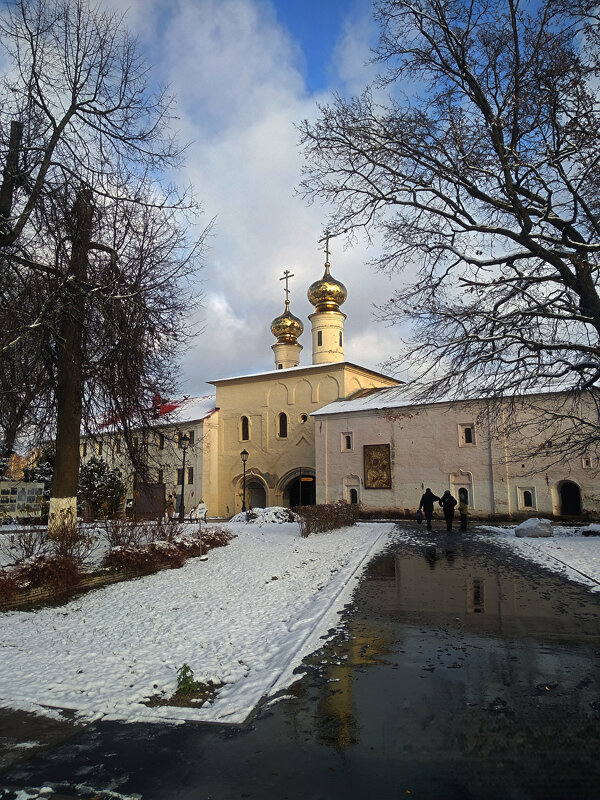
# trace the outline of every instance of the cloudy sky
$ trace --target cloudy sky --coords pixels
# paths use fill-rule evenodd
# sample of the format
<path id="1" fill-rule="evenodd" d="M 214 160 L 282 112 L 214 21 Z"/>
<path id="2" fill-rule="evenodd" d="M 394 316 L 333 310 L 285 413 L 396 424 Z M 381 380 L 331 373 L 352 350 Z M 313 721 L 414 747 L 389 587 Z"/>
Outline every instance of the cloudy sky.
<path id="1" fill-rule="evenodd" d="M 182 138 L 191 143 L 182 180 L 191 182 L 205 209 L 204 221 L 217 218 L 199 288 L 206 298 L 200 319 L 205 331 L 192 341 L 183 361 L 182 392 L 189 395 L 211 392 L 206 380 L 274 369 L 270 321 L 284 309 L 283 269 L 290 269 L 295 277 L 290 280 L 291 311 L 305 323 L 301 364 L 311 364 L 309 284 L 323 275 L 324 253 L 319 242 L 326 220 L 326 208 L 309 206 L 297 195 L 302 156 L 294 123 L 316 116 L 316 103 L 328 100 L 334 90 L 347 94 L 360 91 L 374 71 L 367 63 L 377 30 L 371 16 L 371 0 L 113 0 L 127 10 L 127 24 L 138 36 L 158 80 L 169 83 L 175 95 Z M 347 286 L 345 358 L 376 370 L 394 351 L 399 333 L 373 320 L 373 305 L 390 297 L 391 282 L 365 265 L 375 253 L 359 243 L 348 250 L 340 238 L 331 245 L 332 274 Z"/>

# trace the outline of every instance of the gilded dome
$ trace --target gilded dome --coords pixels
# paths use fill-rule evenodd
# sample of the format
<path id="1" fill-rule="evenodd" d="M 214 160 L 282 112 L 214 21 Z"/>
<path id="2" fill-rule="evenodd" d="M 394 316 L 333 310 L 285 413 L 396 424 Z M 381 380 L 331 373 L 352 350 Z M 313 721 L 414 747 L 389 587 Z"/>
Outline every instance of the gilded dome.
<path id="1" fill-rule="evenodd" d="M 289 301 L 286 300 L 284 313 L 273 320 L 271 324 L 271 331 L 277 338 L 278 342 L 295 342 L 297 338 L 302 334 L 304 327 L 302 322 L 289 311 Z"/>
<path id="2" fill-rule="evenodd" d="M 344 303 L 347 297 L 347 291 L 345 286 L 330 275 L 330 266 L 327 262 L 325 265 L 325 272 L 322 279 L 315 282 L 309 287 L 307 295 L 310 302 L 316 309 L 316 311 L 338 311 L 340 305 Z"/>

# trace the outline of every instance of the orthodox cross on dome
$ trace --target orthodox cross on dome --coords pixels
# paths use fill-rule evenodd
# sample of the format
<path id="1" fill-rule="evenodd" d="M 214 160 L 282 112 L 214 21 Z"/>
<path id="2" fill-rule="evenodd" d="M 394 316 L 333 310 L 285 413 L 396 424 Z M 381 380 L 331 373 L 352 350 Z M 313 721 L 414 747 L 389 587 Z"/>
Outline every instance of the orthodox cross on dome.
<path id="1" fill-rule="evenodd" d="M 319 240 L 319 244 L 325 242 L 325 249 L 326 265 L 329 265 L 329 258 L 330 254 L 329 245 L 329 240 L 332 236 L 328 228 L 323 238 Z"/>
<path id="2" fill-rule="evenodd" d="M 279 279 L 280 281 L 285 280 L 285 291 L 286 299 L 285 301 L 286 307 L 289 306 L 289 278 L 294 277 L 294 274 L 287 269 L 284 272 L 283 276 Z"/>

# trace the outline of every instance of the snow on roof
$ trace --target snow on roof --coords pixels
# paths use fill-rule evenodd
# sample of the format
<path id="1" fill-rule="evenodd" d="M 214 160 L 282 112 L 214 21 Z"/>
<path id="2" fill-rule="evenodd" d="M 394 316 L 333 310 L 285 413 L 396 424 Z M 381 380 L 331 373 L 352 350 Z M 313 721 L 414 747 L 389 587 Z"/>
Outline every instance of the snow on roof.
<path id="1" fill-rule="evenodd" d="M 314 370 L 322 370 L 328 368 L 345 366 L 385 378 L 391 381 L 397 381 L 392 377 L 363 366 L 357 365 L 351 362 L 342 361 L 319 364 L 301 365 L 284 369 L 275 369 L 264 372 L 210 380 L 206 383 L 217 384 L 239 380 L 267 377 L 295 372 Z"/>
<path id="2" fill-rule="evenodd" d="M 460 402 L 473 402 L 489 399 L 484 397 L 460 397 L 452 396 L 442 397 L 431 400 L 417 399 L 415 388 L 406 384 L 398 386 L 374 389 L 365 394 L 346 400 L 338 400 L 313 412 L 310 416 L 326 415 L 366 411 L 370 411 L 419 406 L 427 406 L 445 403 Z M 559 394 L 570 390 L 557 388 L 542 387 L 524 392 L 520 395 L 512 394 L 505 397 L 511 397 Z"/>
<path id="3" fill-rule="evenodd" d="M 313 412 L 313 416 L 325 414 L 347 413 L 361 411 L 368 411 L 407 406 L 415 404 L 414 400 L 407 396 L 403 386 L 389 387 L 391 388 L 376 389 L 366 394 L 347 400 L 338 400 Z"/>
<path id="4" fill-rule="evenodd" d="M 172 403 L 166 403 L 161 405 L 160 415 L 157 421 L 158 424 L 167 423 L 167 424 L 197 421 L 204 419 L 211 415 L 216 409 L 216 395 L 207 395 L 198 397 L 185 397 L 180 401 L 176 401 Z"/>

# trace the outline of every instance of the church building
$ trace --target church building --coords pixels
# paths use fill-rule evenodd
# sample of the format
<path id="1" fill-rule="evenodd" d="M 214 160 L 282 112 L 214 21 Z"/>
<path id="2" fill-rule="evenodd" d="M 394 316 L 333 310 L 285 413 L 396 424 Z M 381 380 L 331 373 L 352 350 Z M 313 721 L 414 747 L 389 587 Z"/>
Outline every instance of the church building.
<path id="1" fill-rule="evenodd" d="M 183 500 L 186 515 L 203 502 L 212 518 L 226 518 L 251 507 L 283 506 L 287 507 L 344 500 L 375 514 L 413 514 L 426 486 L 440 496 L 446 489 L 467 503 L 472 514 L 491 518 L 536 515 L 573 516 L 600 511 L 593 458 L 584 455 L 578 463 L 561 463 L 549 471 L 533 460 L 516 464 L 511 439 L 493 436 L 485 401 L 455 401 L 421 404 L 410 403 L 399 380 L 344 360 L 344 314 L 340 309 L 347 297 L 346 287 L 332 276 L 327 241 L 324 275 L 309 287 L 312 356 L 310 365 L 300 365 L 302 321 L 291 313 L 288 287 L 289 271 L 285 270 L 285 304 L 283 313 L 272 321 L 274 370 L 255 374 L 210 380 L 216 395 L 170 403 L 157 401 L 156 426 L 150 431 L 140 431 L 138 444 L 161 497 L 173 496 L 178 510 Z M 82 460 L 100 456 L 129 477 L 131 502 L 140 492 L 115 433 L 105 432 L 82 440 Z"/>

